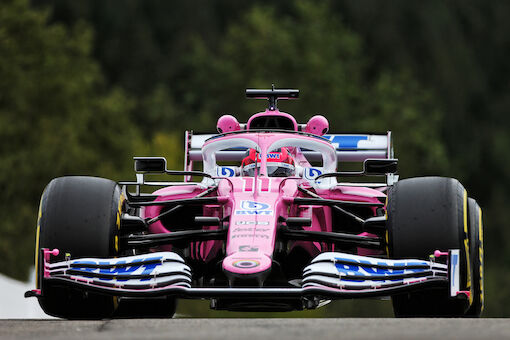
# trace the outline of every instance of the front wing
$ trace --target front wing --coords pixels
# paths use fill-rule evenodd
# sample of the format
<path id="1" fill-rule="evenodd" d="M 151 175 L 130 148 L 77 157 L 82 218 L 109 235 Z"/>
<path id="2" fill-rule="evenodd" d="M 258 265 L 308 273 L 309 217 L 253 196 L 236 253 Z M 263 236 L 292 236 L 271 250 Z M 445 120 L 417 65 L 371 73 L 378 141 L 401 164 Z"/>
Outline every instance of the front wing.
<path id="1" fill-rule="evenodd" d="M 41 249 L 43 273 L 38 286 L 43 288 L 45 282 L 110 295 L 128 297 L 140 297 L 175 296 L 185 298 L 252 298 L 256 297 L 297 298 L 319 297 L 333 299 L 386 296 L 429 287 L 449 288 L 450 297 L 467 296 L 469 292 L 459 290 L 459 250 L 451 250 L 447 252 L 436 251 L 429 261 L 419 260 L 393 260 L 369 257 L 333 252 L 323 253 L 316 257 L 304 270 L 300 286 L 296 288 L 272 288 L 192 287 L 191 270 L 179 255 L 171 252 L 161 252 L 110 259 L 86 258 L 50 263 L 49 258 L 53 255 L 58 255 L 58 250 Z M 26 293 L 25 296 L 44 296 L 44 290 L 36 289 Z M 446 260 L 444 264 L 435 261 L 439 258 Z"/>

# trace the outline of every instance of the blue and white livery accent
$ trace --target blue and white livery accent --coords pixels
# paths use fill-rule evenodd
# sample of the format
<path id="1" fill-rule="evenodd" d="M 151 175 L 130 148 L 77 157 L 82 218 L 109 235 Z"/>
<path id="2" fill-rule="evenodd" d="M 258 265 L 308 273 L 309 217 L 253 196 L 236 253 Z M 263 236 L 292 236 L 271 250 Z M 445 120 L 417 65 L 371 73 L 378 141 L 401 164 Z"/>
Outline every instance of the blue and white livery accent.
<path id="1" fill-rule="evenodd" d="M 92 258 L 84 258 L 53 263 L 46 263 L 45 265 L 51 276 L 64 278 L 76 281 L 86 282 L 92 285 L 97 285 L 121 288 L 138 289 L 143 289 L 168 286 L 171 285 L 190 287 L 191 281 L 191 271 L 182 258 L 178 254 L 170 252 L 160 252 L 140 255 L 110 259 Z"/>
<path id="2" fill-rule="evenodd" d="M 273 210 L 271 209 L 269 204 L 258 202 L 246 200 L 242 200 L 240 205 L 240 209 L 237 209 L 235 212 L 236 215 L 273 215 Z"/>
<path id="3" fill-rule="evenodd" d="M 339 134 L 330 134 L 328 135 L 324 135 L 323 137 L 329 140 L 335 147 L 338 151 L 347 150 L 386 150 L 388 146 L 388 137 L 385 135 L 366 135 L 368 134 L 361 135 Z"/>
<path id="4" fill-rule="evenodd" d="M 343 289 L 370 289 L 383 288 L 441 278 L 445 280 L 448 276 L 448 265 L 442 264 L 431 261 L 417 260 L 400 260 L 380 259 L 349 254 L 329 252 L 323 253 L 313 259 L 311 264 L 304 269 L 303 276 L 303 286 L 325 286 Z"/>
<path id="5" fill-rule="evenodd" d="M 218 177 L 235 177 L 236 175 L 236 167 L 218 166 L 216 170 L 216 173 Z"/>
<path id="6" fill-rule="evenodd" d="M 310 181 L 315 179 L 317 177 L 323 173 L 323 170 L 320 168 L 307 167 L 303 169 L 303 176 L 305 179 Z"/>
<path id="7" fill-rule="evenodd" d="M 458 295 L 460 290 L 460 284 L 459 280 L 460 276 L 460 251 L 458 250 L 451 250 L 450 253 L 450 269 L 451 267 L 450 274 L 450 294 L 453 298 L 454 297 Z"/>

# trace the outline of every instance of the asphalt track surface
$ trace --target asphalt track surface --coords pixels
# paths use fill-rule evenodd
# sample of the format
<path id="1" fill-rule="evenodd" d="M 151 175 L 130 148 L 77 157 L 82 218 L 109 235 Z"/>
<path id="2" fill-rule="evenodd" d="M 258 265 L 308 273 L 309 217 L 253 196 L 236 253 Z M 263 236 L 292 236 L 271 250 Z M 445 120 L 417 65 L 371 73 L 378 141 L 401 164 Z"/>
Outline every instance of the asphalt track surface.
<path id="1" fill-rule="evenodd" d="M 194 339 L 223 340 L 238 339 L 285 340 L 308 339 L 316 340 L 329 339 L 485 339 L 510 339 L 510 319 L 355 319 L 351 318 L 337 319 L 297 319 L 149 319 L 127 320 L 84 321 L 44 320 L 0 320 L 0 339 L 7 339 L 154 339 Z"/>

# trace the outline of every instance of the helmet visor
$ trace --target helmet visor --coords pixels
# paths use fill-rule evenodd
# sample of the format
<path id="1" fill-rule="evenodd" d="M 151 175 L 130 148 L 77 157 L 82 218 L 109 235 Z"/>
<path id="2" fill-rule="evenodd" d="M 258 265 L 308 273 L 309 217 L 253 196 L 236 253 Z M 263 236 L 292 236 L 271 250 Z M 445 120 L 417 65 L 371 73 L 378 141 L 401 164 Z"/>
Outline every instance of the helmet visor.
<path id="1" fill-rule="evenodd" d="M 257 167 L 257 173 L 260 173 L 260 163 L 253 163 L 246 165 L 242 168 L 242 172 L 243 176 L 254 177 L 255 175 L 255 170 Z"/>
<path id="2" fill-rule="evenodd" d="M 284 177 L 293 176 L 295 173 L 295 167 L 292 165 L 287 163 L 275 162 L 271 162 L 267 164 L 268 177 Z"/>
<path id="3" fill-rule="evenodd" d="M 267 167 L 268 177 L 286 177 L 295 175 L 295 167 L 291 164 L 276 162 L 268 162 Z M 260 163 L 253 163 L 246 165 L 242 168 L 242 172 L 243 176 L 251 177 L 255 176 L 255 169 L 257 169 L 257 173 L 260 173 Z"/>

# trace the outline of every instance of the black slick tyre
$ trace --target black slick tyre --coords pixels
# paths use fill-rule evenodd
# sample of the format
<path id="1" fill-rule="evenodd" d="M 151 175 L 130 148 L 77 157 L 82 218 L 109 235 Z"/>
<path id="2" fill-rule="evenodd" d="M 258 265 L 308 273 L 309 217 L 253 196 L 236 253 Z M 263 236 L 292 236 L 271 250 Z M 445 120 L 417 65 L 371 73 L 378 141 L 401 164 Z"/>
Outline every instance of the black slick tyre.
<path id="1" fill-rule="evenodd" d="M 115 297 L 92 293 L 86 293 L 41 280 L 42 268 L 38 250 L 42 248 L 59 249 L 61 253 L 51 261 L 63 260 L 67 252 L 72 258 L 91 257 L 108 258 L 116 255 L 118 244 L 118 231 L 122 206 L 122 200 L 120 188 L 115 182 L 106 179 L 91 177 L 72 176 L 57 178 L 51 181 L 44 191 L 41 200 L 37 227 L 36 250 L 36 266 L 38 274 L 38 284 L 42 291 L 43 296 L 39 298 L 39 304 L 47 314 L 61 318 L 76 319 L 100 319 L 110 317 L 115 310 L 117 301 Z"/>
<path id="2" fill-rule="evenodd" d="M 469 260 L 469 252 L 467 222 L 467 194 L 462 185 L 456 179 L 437 177 L 423 177 L 400 180 L 389 190 L 387 207 L 388 221 L 388 250 L 390 258 L 403 259 L 407 258 L 426 259 L 437 250 L 460 249 L 461 258 L 460 262 L 461 290 L 469 290 L 471 282 L 471 272 Z M 463 316 L 469 306 L 469 301 L 465 299 L 453 299 L 449 297 L 449 289 L 445 288 L 428 289 L 392 296 L 395 317 L 454 317 Z"/>

